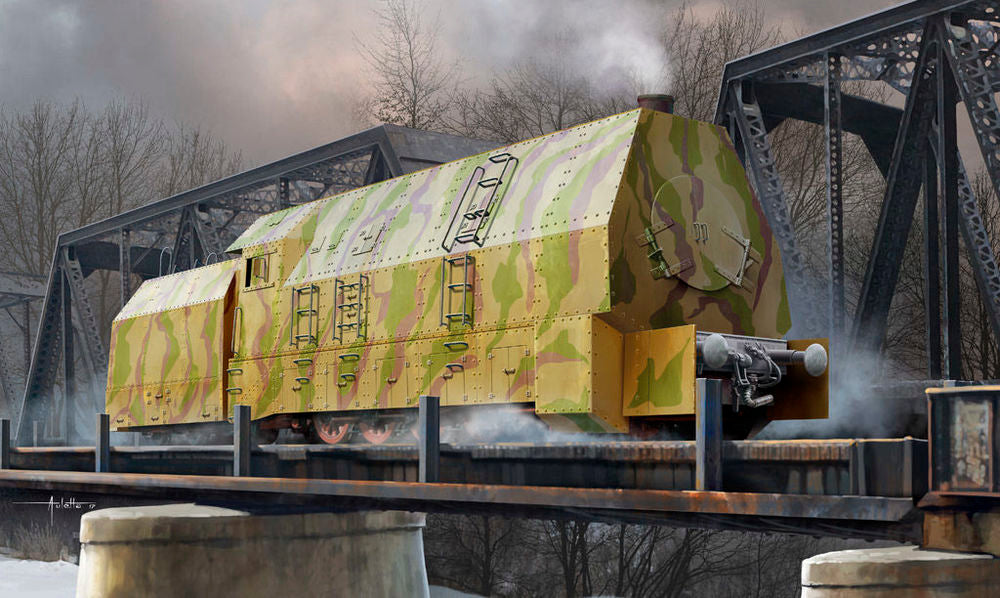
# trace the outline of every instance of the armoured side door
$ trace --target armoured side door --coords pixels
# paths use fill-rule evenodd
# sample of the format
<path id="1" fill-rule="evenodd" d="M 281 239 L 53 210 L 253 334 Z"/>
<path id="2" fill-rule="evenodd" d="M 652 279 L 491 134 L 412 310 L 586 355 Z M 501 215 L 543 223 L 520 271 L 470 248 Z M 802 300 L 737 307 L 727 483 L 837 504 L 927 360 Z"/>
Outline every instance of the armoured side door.
<path id="1" fill-rule="evenodd" d="M 529 402 L 533 400 L 532 393 L 534 382 L 534 358 L 532 354 L 533 342 L 533 329 L 525 327 L 505 331 L 503 339 L 491 350 L 486 353 L 489 391 L 481 402 L 497 403 L 518 402 Z"/>
<path id="2" fill-rule="evenodd" d="M 418 390 L 416 394 L 439 396 L 443 405 L 461 405 L 470 403 L 470 388 L 468 384 L 474 377 L 477 362 L 474 351 L 469 341 L 457 339 L 447 339 L 420 342 L 418 374 L 415 386 Z"/>

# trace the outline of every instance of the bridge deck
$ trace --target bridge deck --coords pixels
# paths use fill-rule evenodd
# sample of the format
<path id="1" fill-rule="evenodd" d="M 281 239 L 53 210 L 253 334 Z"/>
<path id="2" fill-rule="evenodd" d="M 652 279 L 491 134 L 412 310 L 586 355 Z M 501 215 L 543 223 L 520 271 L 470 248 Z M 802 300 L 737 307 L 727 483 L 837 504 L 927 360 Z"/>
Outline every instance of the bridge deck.
<path id="1" fill-rule="evenodd" d="M 696 448 L 694 441 L 441 445 L 441 480 L 479 484 L 670 490 L 694 490 Z M 771 441 L 728 441 L 723 443 L 723 491 L 824 495 L 861 495 L 915 498 L 926 492 L 926 441 L 910 438 L 895 439 L 795 440 Z M 401 444 L 377 446 L 265 445 L 253 449 L 251 475 L 269 477 L 390 481 L 417 481 L 417 446 Z M 111 446 L 111 471 L 129 473 L 232 475 L 233 446 Z M 94 472 L 94 447 L 49 447 L 11 449 L 11 468 Z"/>
<path id="2" fill-rule="evenodd" d="M 909 540 L 918 539 L 920 515 L 913 505 L 926 490 L 926 441 L 909 438 L 884 440 L 734 441 L 723 444 L 724 468 L 722 492 L 694 492 L 695 445 L 693 441 L 462 445 L 442 445 L 441 483 L 417 484 L 417 449 L 414 445 L 370 446 L 275 445 L 257 447 L 252 454 L 251 477 L 232 477 L 232 446 L 171 446 L 111 447 L 111 473 L 94 473 L 93 447 L 17 448 L 10 452 L 11 469 L 0 471 L 0 488 L 92 495 L 109 494 L 168 500 L 194 500 L 272 508 L 279 504 L 339 509 L 393 508 L 535 517 L 583 517 L 605 521 L 638 521 L 680 525 L 752 529 Z"/>
<path id="3" fill-rule="evenodd" d="M 273 509 L 273 505 L 315 507 L 338 510 L 389 509 L 527 517 L 589 519 L 610 522 L 636 522 L 694 526 L 809 533 L 815 535 L 840 535 L 913 541 L 919 539 L 921 517 L 912 499 L 887 497 L 644 490 L 433 483 L 182 475 L 6 470 L 0 472 L 0 486 L 88 496 L 105 494 L 209 503 L 249 505 Z"/>

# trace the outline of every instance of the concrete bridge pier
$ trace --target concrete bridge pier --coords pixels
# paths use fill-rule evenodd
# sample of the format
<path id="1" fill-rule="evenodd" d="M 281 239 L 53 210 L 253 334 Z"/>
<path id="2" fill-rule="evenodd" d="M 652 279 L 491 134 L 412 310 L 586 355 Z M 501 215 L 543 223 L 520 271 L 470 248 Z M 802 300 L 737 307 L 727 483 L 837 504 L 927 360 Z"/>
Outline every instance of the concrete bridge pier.
<path id="1" fill-rule="evenodd" d="M 920 549 L 914 545 L 886 548 L 849 550 L 820 554 L 805 560 L 802 565 L 802 598 L 978 598 L 997 595 L 1000 590 L 1000 559 L 988 554 L 953 552 Z"/>
<path id="2" fill-rule="evenodd" d="M 190 504 L 113 508 L 86 513 L 81 520 L 81 553 L 77 589 L 77 598 L 152 596 L 165 597 L 205 597 L 240 596 L 244 598 L 284 596 L 428 596 L 428 588 L 422 544 L 423 514 L 400 512 L 301 513 L 257 515 L 238 510 Z"/>

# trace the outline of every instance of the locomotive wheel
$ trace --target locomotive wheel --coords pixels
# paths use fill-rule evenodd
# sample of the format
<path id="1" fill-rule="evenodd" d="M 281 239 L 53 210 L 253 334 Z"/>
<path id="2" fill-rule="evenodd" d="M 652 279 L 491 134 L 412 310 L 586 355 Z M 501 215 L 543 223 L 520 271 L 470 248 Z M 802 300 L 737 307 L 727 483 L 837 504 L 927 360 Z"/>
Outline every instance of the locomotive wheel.
<path id="1" fill-rule="evenodd" d="M 415 440 L 419 440 L 419 430 L 418 421 L 415 419 L 405 419 L 397 423 L 395 432 L 395 436 L 402 442 L 412 442 Z"/>
<path id="2" fill-rule="evenodd" d="M 382 444 L 392 436 L 397 424 L 394 420 L 380 419 L 373 422 L 360 422 L 359 427 L 363 437 L 371 444 L 376 445 Z"/>
<path id="3" fill-rule="evenodd" d="M 276 428 L 264 428 L 259 425 L 254 425 L 251 430 L 252 434 L 252 439 L 254 444 L 262 445 L 273 444 L 277 439 L 280 431 Z"/>
<path id="4" fill-rule="evenodd" d="M 315 414 L 313 417 L 313 426 L 317 436 L 325 443 L 333 445 L 346 442 L 350 436 L 353 426 L 352 422 L 346 421 L 338 421 L 332 416 L 324 414 Z"/>

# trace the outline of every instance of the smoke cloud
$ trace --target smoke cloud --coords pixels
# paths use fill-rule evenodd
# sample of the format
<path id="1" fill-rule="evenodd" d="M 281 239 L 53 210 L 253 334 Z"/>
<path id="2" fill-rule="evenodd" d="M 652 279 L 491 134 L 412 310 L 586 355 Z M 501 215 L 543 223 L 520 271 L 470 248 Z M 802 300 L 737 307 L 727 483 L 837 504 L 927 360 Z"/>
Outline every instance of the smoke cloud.
<path id="1" fill-rule="evenodd" d="M 559 432 L 551 429 L 543 422 L 532 414 L 523 412 L 515 407 L 501 405 L 496 407 L 486 406 L 465 410 L 462 426 L 442 426 L 441 441 L 450 444 L 490 443 L 507 442 L 553 443 L 583 443 L 607 441 L 608 437 L 604 435 Z"/>
<path id="2" fill-rule="evenodd" d="M 915 418 L 921 417 L 919 407 L 924 404 L 919 383 L 914 384 L 912 389 L 893 395 L 885 384 L 889 381 L 874 366 L 883 360 L 883 355 L 841 351 L 837 357 L 831 356 L 831 376 L 829 406 L 829 418 L 820 420 L 791 420 L 770 422 L 758 437 L 762 439 L 811 438 L 877 438 L 898 437 L 911 433 L 915 425 Z"/>
<path id="3" fill-rule="evenodd" d="M 352 115 L 354 104 L 370 87 L 353 38 L 367 39 L 373 31 L 375 2 L 362 0 L 298 0 L 283 2 L 244 0 L 142 2 L 47 0 L 5 0 L 0 5 L 0 103 L 21 108 L 40 98 L 65 102 L 78 97 L 97 107 L 116 97 L 143 98 L 163 118 L 201 125 L 244 152 L 251 162 L 269 161 L 341 137 L 362 127 Z M 557 0 L 553 2 L 422 0 L 428 20 L 440 14 L 442 59 L 461 59 L 464 78 L 481 81 L 516 64 L 553 56 L 552 41 L 561 35 L 571 40 L 570 50 L 560 49 L 561 57 L 593 81 L 613 82 L 625 76 L 638 78 L 640 91 L 657 91 L 666 58 L 659 53 L 657 40 L 664 29 L 662 15 L 681 5 L 643 0 Z M 791 35 L 816 31 L 892 3 L 887 0 L 819 3 L 796 0 L 768 0 L 766 9 Z M 688 4 L 699 14 L 711 14 L 721 4 L 714 0 L 694 0 Z"/>

